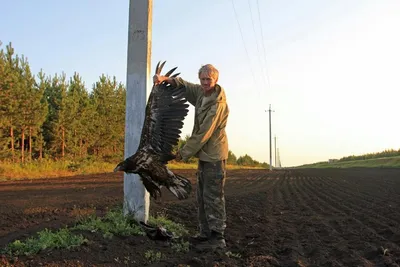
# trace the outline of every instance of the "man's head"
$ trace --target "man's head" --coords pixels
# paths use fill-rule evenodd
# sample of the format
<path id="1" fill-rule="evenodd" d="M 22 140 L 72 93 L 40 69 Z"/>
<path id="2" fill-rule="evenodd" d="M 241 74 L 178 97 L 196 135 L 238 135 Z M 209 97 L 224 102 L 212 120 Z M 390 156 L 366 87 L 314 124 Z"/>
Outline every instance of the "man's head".
<path id="1" fill-rule="evenodd" d="M 200 81 L 200 83 L 205 94 L 211 92 L 214 88 L 218 80 L 219 74 L 218 70 L 212 65 L 210 64 L 206 64 L 200 68 L 198 73 Z"/>

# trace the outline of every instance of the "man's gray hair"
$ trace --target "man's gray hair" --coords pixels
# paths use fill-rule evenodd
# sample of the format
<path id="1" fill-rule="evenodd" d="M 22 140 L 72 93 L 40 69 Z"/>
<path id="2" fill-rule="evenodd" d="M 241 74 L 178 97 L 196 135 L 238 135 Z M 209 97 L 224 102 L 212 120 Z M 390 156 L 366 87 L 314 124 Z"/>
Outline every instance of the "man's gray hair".
<path id="1" fill-rule="evenodd" d="M 206 73 L 213 78 L 217 80 L 219 76 L 219 71 L 211 64 L 207 64 L 200 67 L 199 72 L 198 71 L 199 78 L 201 73 Z"/>

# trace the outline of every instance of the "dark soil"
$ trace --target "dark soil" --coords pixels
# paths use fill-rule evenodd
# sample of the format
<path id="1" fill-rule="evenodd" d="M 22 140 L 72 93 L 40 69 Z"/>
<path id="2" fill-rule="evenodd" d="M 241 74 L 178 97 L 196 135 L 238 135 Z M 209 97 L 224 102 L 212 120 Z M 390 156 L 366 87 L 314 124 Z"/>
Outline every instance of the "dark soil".
<path id="1" fill-rule="evenodd" d="M 12 264 L 18 266 L 243 266 L 400 266 L 400 169 L 300 169 L 268 171 L 264 170 L 229 170 L 226 186 L 227 224 L 226 234 L 227 250 L 237 256 L 213 253 L 198 253 L 194 250 L 184 253 L 175 253 L 167 243 L 153 241 L 146 237 L 133 236 L 125 237 L 115 236 L 111 239 L 104 239 L 101 234 L 84 231 L 79 232 L 92 242 L 72 251 L 66 250 L 41 251 L 38 255 L 13 258 L 2 257 L 0 265 Z M 17 239 L 23 240 L 46 228 L 54 230 L 66 226 L 73 226 L 78 217 L 94 211 L 101 216 L 109 209 L 122 204 L 123 194 L 123 175 L 109 174 L 78 176 L 65 178 L 0 182 L 0 248 Z M 169 192 L 163 191 L 163 201 L 151 202 L 150 215 L 161 214 L 176 222 L 182 223 L 193 235 L 197 228 L 195 193 L 186 201 L 178 201 Z M 159 262 L 151 263 L 143 255 L 150 250 L 160 251 L 166 257 Z M 177 172 L 194 180 L 195 170 L 181 170 Z"/>

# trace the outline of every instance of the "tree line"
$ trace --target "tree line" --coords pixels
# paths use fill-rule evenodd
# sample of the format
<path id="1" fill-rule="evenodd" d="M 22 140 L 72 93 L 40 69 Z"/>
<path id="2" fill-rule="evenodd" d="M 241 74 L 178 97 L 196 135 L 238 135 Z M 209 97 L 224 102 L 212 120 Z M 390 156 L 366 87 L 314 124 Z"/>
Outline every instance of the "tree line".
<path id="1" fill-rule="evenodd" d="M 36 75 L 32 73 L 27 58 L 16 54 L 10 42 L 4 49 L 1 42 L 0 43 L 0 161 L 17 162 L 22 163 L 33 160 L 52 159 L 52 160 L 77 159 L 92 157 L 97 160 L 110 161 L 117 161 L 123 157 L 124 145 L 125 115 L 125 105 L 126 89 L 124 85 L 116 80 L 116 76 L 110 77 L 102 74 L 92 86 L 89 93 L 82 78 L 76 71 L 71 77 L 67 77 L 65 73 L 48 75 L 41 70 Z M 237 158 L 230 150 L 228 163 L 249 166 L 268 166 L 263 163 L 254 160 L 248 155 Z M 176 149 L 186 141 L 181 139 Z"/>
<path id="2" fill-rule="evenodd" d="M 399 150 L 389 149 L 390 150 L 385 150 L 380 152 L 363 154 L 364 155 L 357 155 L 346 156 L 339 159 L 338 161 L 348 161 L 361 160 L 372 159 L 389 157 L 393 157 L 400 156 L 400 148 Z"/>

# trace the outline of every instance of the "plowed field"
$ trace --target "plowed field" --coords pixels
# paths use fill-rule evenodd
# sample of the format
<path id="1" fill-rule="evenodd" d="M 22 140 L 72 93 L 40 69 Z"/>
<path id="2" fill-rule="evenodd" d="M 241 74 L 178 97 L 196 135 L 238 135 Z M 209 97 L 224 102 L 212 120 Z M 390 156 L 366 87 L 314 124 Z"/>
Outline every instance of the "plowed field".
<path id="1" fill-rule="evenodd" d="M 3 258 L 3 264 L 8 261 L 18 266 L 400 266 L 400 169 L 289 169 L 270 172 L 266 170 L 229 170 L 226 185 L 227 224 L 226 239 L 228 249 L 233 255 L 219 255 L 212 253 L 198 253 L 192 250 L 187 253 L 177 253 L 165 244 L 138 236 L 123 237 L 115 236 L 110 240 L 104 239 L 100 233 L 82 232 L 91 243 L 74 250 L 63 250 L 43 251 L 37 255 L 15 259 Z M 103 174 L 52 179 L 0 182 L 0 248 L 16 239 L 22 240 L 45 228 L 54 229 L 74 224 L 79 213 L 94 210 L 101 216 L 109 208 L 122 203 L 123 195 L 123 176 L 119 174 Z M 151 202 L 150 210 L 151 216 L 160 213 L 177 222 L 184 224 L 193 234 L 196 230 L 196 202 L 194 192 L 189 200 L 177 201 L 169 192 L 163 191 L 163 202 Z M 157 263 L 149 264 L 144 255 L 149 249 L 161 251 L 166 258 Z M 192 179 L 194 184 L 195 170 L 181 170 L 177 172 Z"/>

